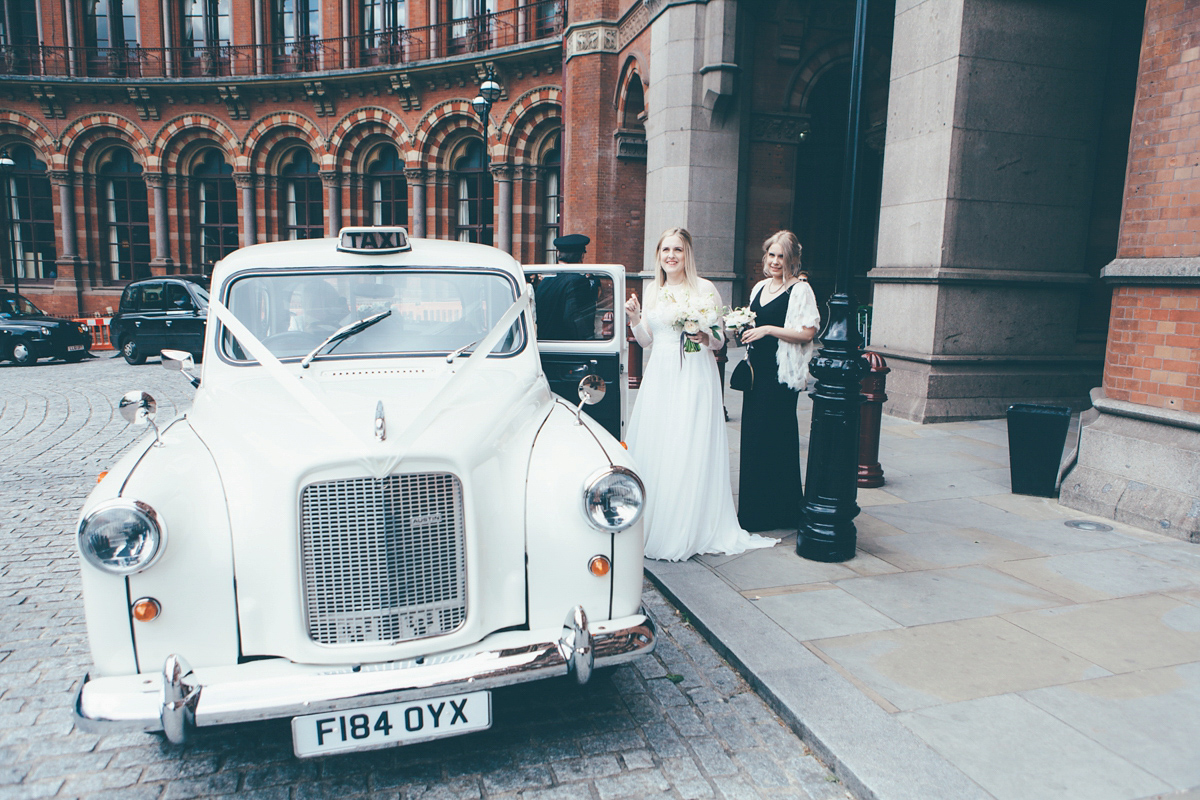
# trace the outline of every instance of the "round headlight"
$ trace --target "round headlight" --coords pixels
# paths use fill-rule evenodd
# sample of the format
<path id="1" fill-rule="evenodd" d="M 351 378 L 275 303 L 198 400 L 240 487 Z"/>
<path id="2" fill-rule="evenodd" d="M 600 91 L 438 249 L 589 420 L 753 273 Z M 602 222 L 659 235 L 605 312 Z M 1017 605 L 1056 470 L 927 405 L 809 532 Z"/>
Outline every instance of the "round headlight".
<path id="1" fill-rule="evenodd" d="M 92 565 L 106 572 L 123 575 L 135 573 L 148 568 L 160 553 L 165 536 L 165 530 L 157 513 L 146 503 L 122 499 L 114 499 L 100 504 L 81 521 L 78 531 L 78 545 L 83 556 Z"/>
<path id="2" fill-rule="evenodd" d="M 645 493 L 643 484 L 635 473 L 623 467 L 612 467 L 592 476 L 586 483 L 584 495 L 584 509 L 589 522 L 600 531 L 615 532 L 629 528 L 639 519 L 644 507 Z"/>
<path id="3" fill-rule="evenodd" d="M 41 335 L 44 336 L 49 337 L 52 333 L 50 328 L 43 326 L 40 329 Z"/>

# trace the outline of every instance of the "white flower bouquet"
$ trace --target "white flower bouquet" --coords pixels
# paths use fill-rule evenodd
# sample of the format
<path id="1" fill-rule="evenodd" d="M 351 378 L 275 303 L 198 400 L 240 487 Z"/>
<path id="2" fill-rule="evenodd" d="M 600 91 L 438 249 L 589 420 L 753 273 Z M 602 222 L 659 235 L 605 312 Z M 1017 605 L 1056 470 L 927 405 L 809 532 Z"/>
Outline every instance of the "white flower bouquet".
<path id="1" fill-rule="evenodd" d="M 725 317 L 725 326 L 736 333 L 739 343 L 741 335 L 745 330 L 753 325 L 756 319 L 756 313 L 748 307 L 742 307 L 731 310 Z"/>
<path id="2" fill-rule="evenodd" d="M 711 293 L 700 297 L 693 297 L 685 293 L 676 293 L 664 286 L 660 298 L 662 305 L 663 319 L 670 321 L 674 329 L 680 331 L 682 350 L 686 352 L 697 352 L 701 349 L 699 344 L 686 337 L 691 334 L 695 334 L 707 328 L 715 339 L 720 339 L 719 322 L 724 309 L 716 303 L 716 298 Z"/>

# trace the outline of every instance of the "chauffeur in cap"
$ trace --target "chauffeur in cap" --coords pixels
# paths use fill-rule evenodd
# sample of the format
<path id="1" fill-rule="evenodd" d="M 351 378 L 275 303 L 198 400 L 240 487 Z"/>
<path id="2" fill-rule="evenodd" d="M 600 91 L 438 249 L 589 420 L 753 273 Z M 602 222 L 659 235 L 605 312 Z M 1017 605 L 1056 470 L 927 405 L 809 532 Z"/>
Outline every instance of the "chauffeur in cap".
<path id="1" fill-rule="evenodd" d="M 553 340 L 586 340 L 595 338 L 594 319 L 597 300 L 596 287 L 586 276 L 577 274 L 552 274 L 545 277 L 538 283 L 535 291 L 538 333 L 539 338 Z M 571 264 L 581 263 L 590 238 L 581 234 L 570 234 L 554 238 L 553 243 L 558 252 L 558 263 Z"/>
<path id="2" fill-rule="evenodd" d="M 588 236 L 581 234 L 570 234 L 554 238 L 553 243 L 558 252 L 558 261 L 564 263 L 582 263 L 586 248 L 590 241 Z"/>

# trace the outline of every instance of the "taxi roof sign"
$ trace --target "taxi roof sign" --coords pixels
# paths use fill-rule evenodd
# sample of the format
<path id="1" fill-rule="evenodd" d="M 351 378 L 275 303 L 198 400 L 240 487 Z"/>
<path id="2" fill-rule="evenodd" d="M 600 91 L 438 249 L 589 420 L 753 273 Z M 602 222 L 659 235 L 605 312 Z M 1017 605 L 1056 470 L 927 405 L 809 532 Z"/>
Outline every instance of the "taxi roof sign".
<path id="1" fill-rule="evenodd" d="M 406 229 L 402 227 L 346 227 L 339 232 L 339 244 L 337 249 L 342 252 L 372 254 L 403 252 L 411 249 Z"/>

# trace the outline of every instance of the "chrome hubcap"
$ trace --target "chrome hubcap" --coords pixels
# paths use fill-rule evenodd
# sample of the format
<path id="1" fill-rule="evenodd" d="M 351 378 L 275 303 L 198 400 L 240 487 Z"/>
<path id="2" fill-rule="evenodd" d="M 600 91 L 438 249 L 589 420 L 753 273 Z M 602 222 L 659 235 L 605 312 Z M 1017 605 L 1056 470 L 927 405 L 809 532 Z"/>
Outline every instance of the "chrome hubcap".
<path id="1" fill-rule="evenodd" d="M 18 344 L 14 346 L 13 353 L 15 360 L 23 361 L 29 358 L 30 354 L 28 346 L 19 342 Z"/>

